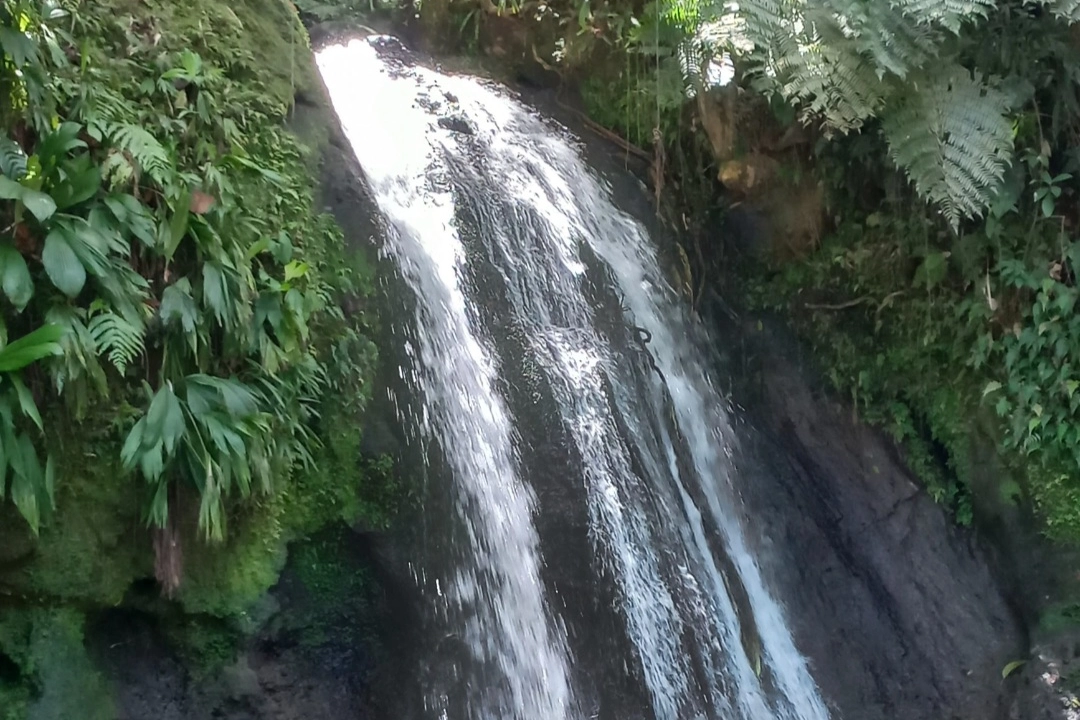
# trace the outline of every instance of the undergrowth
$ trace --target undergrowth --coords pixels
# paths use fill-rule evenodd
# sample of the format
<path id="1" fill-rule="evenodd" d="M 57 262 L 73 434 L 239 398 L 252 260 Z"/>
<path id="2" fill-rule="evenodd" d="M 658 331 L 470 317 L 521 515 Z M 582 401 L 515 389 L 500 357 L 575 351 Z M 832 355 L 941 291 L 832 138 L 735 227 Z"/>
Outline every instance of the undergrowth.
<path id="1" fill-rule="evenodd" d="M 134 581 L 151 576 L 193 617 L 207 618 L 206 644 L 191 651 L 206 656 L 224 653 L 211 628 L 216 618 L 236 625 L 277 579 L 290 543 L 336 520 L 385 527 L 397 500 L 397 483 L 385 460 L 363 457 L 359 441 L 377 351 L 370 339 L 366 298 L 373 288 L 372 270 L 318 205 L 312 175 L 322 148 L 307 146 L 287 129 L 296 96 L 319 97 L 307 35 L 292 4 L 281 0 L 173 3 L 160 0 L 0 0 L 0 364 L 0 596 L 59 609 L 34 621 L 59 633 L 89 609 L 120 604 Z M 26 703 L 49 704 L 54 688 L 29 660 L 26 642 L 0 639 L 0 716 L 21 717 Z"/>

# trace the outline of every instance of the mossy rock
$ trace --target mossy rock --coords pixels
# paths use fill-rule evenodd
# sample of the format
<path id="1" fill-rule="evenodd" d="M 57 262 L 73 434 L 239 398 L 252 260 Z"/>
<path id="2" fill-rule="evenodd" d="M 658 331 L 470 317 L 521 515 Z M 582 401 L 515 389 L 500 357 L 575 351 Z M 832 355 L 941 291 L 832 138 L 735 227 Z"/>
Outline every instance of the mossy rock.
<path id="1" fill-rule="evenodd" d="M 85 605 L 113 605 L 120 602 L 134 578 L 152 574 L 149 539 L 141 515 L 140 486 L 119 468 L 119 443 L 97 417 L 78 423 L 64 421 L 62 409 L 56 408 L 46 414 L 47 422 L 62 427 L 63 446 L 52 449 L 58 465 L 56 507 L 35 539 L 27 526 L 6 509 L 5 516 L 12 519 L 0 525 L 0 546 L 21 548 L 22 556 L 6 565 L 0 563 L 0 587 L 9 595 L 33 601 L 64 602 Z"/>
<path id="2" fill-rule="evenodd" d="M 152 44 L 166 51 L 192 50 L 227 71 L 232 78 L 260 91 L 282 110 L 291 106 L 297 93 L 307 93 L 318 86 L 307 34 L 291 2 L 284 0 L 241 0 L 224 4 L 215 0 L 191 0 L 182 4 L 163 0 L 107 0 L 98 4 L 97 16 L 114 22 L 129 44 Z"/>
<path id="3" fill-rule="evenodd" d="M 6 672 L 0 676 L 0 717 L 4 720 L 56 720 L 60 718 L 78 718 L 82 720 L 113 720 L 115 714 L 106 682 L 95 669 L 83 645 L 83 615 L 76 610 L 35 608 L 27 609 L 5 608 L 0 619 L 0 655 Z"/>

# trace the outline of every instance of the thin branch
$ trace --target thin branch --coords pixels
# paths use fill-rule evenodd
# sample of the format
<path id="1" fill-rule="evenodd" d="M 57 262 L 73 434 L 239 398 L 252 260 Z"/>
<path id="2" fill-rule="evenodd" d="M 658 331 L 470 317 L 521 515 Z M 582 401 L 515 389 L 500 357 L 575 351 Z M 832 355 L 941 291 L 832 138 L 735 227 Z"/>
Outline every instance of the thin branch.
<path id="1" fill-rule="evenodd" d="M 836 304 L 824 304 L 804 303 L 804 307 L 808 309 L 838 311 L 851 308 L 874 300 L 869 296 L 863 296 L 853 300 Z"/>
<path id="2" fill-rule="evenodd" d="M 574 114 L 588 129 L 617 145 L 627 153 L 632 154 L 646 162 L 652 163 L 654 156 L 592 120 L 580 111 L 566 105 L 560 99 L 556 98 L 555 103 L 563 109 Z"/>

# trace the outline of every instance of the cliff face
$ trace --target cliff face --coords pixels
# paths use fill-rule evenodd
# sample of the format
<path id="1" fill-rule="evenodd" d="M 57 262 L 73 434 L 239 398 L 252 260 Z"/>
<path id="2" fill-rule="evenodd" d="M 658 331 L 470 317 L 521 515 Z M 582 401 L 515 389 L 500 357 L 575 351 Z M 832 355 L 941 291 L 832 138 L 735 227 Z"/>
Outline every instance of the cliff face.
<path id="1" fill-rule="evenodd" d="M 392 542 L 373 553 L 370 535 L 336 527 L 309 540 L 275 534 L 257 512 L 239 518 L 234 540 L 222 547 L 193 551 L 189 606 L 162 601 L 153 587 L 150 545 L 139 506 L 117 467 L 99 458 L 116 455 L 103 434 L 79 436 L 66 467 L 84 482 L 62 484 L 56 517 L 37 540 L 23 532 L 10 508 L 0 514 L 0 718 L 234 718 L 384 717 L 385 701 L 401 688 L 396 654 L 385 650 L 408 639 L 409 597 L 392 595 L 402 571 Z M 738 390 L 757 438 L 747 447 L 747 510 L 760 520 L 774 574 L 816 678 L 841 718 L 1063 718 L 1064 706 L 1051 692 L 1065 680 L 1076 651 L 1066 642 L 1043 646 L 1029 665 L 1002 681 L 1002 667 L 1028 655 L 1028 634 L 990 568 L 992 553 L 970 532 L 958 530 L 918 486 L 893 446 L 817 389 L 796 345 L 751 323 L 719 323 L 724 346 L 747 348 L 720 362 L 755 369 Z M 320 197 L 358 250 L 380 233 L 377 216 L 320 90 L 296 17 L 278 0 L 245 0 L 226 12 L 211 4 L 145 6 L 179 25 L 210 19 L 236 27 L 232 42 L 257 52 L 267 71 L 261 81 L 268 95 L 294 101 L 289 122 L 313 150 L 309 164 L 321 187 Z M 625 172 L 625 155 L 599 143 L 592 150 L 594 161 L 611 176 L 626 205 L 651 220 L 652 208 L 635 179 Z M 548 517 L 547 523 L 581 526 L 580 508 L 565 507 L 566 518 Z M 368 454 L 390 449 L 369 438 Z M 243 606 L 243 612 L 205 612 Z"/>

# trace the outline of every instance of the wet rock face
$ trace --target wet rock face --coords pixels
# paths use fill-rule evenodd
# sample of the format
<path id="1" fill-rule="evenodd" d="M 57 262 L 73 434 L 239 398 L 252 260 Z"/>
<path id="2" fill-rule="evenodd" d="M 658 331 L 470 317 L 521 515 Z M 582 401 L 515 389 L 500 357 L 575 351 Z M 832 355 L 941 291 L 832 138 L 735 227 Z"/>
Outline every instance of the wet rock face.
<path id="1" fill-rule="evenodd" d="M 1000 672 L 1007 663 L 1026 656 L 1027 636 L 992 568 L 990 556 L 973 532 L 958 528 L 913 478 L 893 444 L 819 389 L 809 364 L 800 362 L 801 348 L 781 329 L 772 330 L 753 321 L 733 321 L 722 300 L 704 313 L 714 328 L 714 346 L 726 356 L 717 360 L 717 376 L 733 387 L 735 425 L 740 442 L 734 457 L 744 511 L 758 530 L 755 551 L 784 605 L 799 647 L 836 720 L 1034 720 L 1067 715 L 1038 715 L 1037 707 L 1062 708 L 1058 700 L 1035 702 L 1014 696 L 1024 681 L 1020 672 L 1003 682 Z M 656 230 L 655 215 L 646 192 L 624 169 L 624 163 L 600 143 L 589 143 L 589 161 L 609 178 L 620 206 Z"/>
<path id="2" fill-rule="evenodd" d="M 1080 720 L 1080 632 L 1074 631 L 1062 635 L 1051 642 L 1041 643 L 1035 646 L 1022 667 L 1016 669 L 1009 679 L 1017 690 L 1009 708 L 1008 720 Z"/>
<path id="3" fill-rule="evenodd" d="M 384 663 L 385 631 L 397 625 L 391 618 L 392 594 L 374 557 L 370 538 L 338 527 L 292 547 L 292 555 L 279 583 L 246 617 L 229 620 L 185 616 L 158 599 L 137 604 L 146 609 L 111 609 L 91 618 L 86 631 L 86 648 L 110 689 L 116 720 L 310 720 L 314 718 L 368 719 L 386 716 L 380 709 L 391 692 L 392 667 Z M 242 626 L 257 622 L 257 630 Z"/>
<path id="4" fill-rule="evenodd" d="M 748 351 L 743 363 L 756 371 L 756 385 L 745 392 L 746 415 L 760 432 L 749 431 L 739 461 L 746 512 L 761 520 L 759 538 L 794 629 L 798 646 L 808 658 L 815 678 L 839 717 L 863 720 L 980 719 L 1005 717 L 1014 685 L 1002 682 L 1001 668 L 1025 654 L 1026 637 L 973 534 L 957 528 L 914 480 L 889 442 L 828 397 L 811 391 L 806 370 L 790 360 L 797 356 L 769 331 L 727 328 L 744 336 Z"/>
<path id="5" fill-rule="evenodd" d="M 337 717 L 361 720 L 372 716 L 364 690 L 351 680 L 353 668 L 337 659 L 326 665 L 314 660 L 296 648 L 278 649 L 270 647 L 253 649 L 213 676 L 197 680 L 193 679 L 188 668 L 169 652 L 161 638 L 147 619 L 127 615 L 104 619 L 90 639 L 101 670 L 112 686 L 116 720 L 210 720 L 302 720 Z"/>

